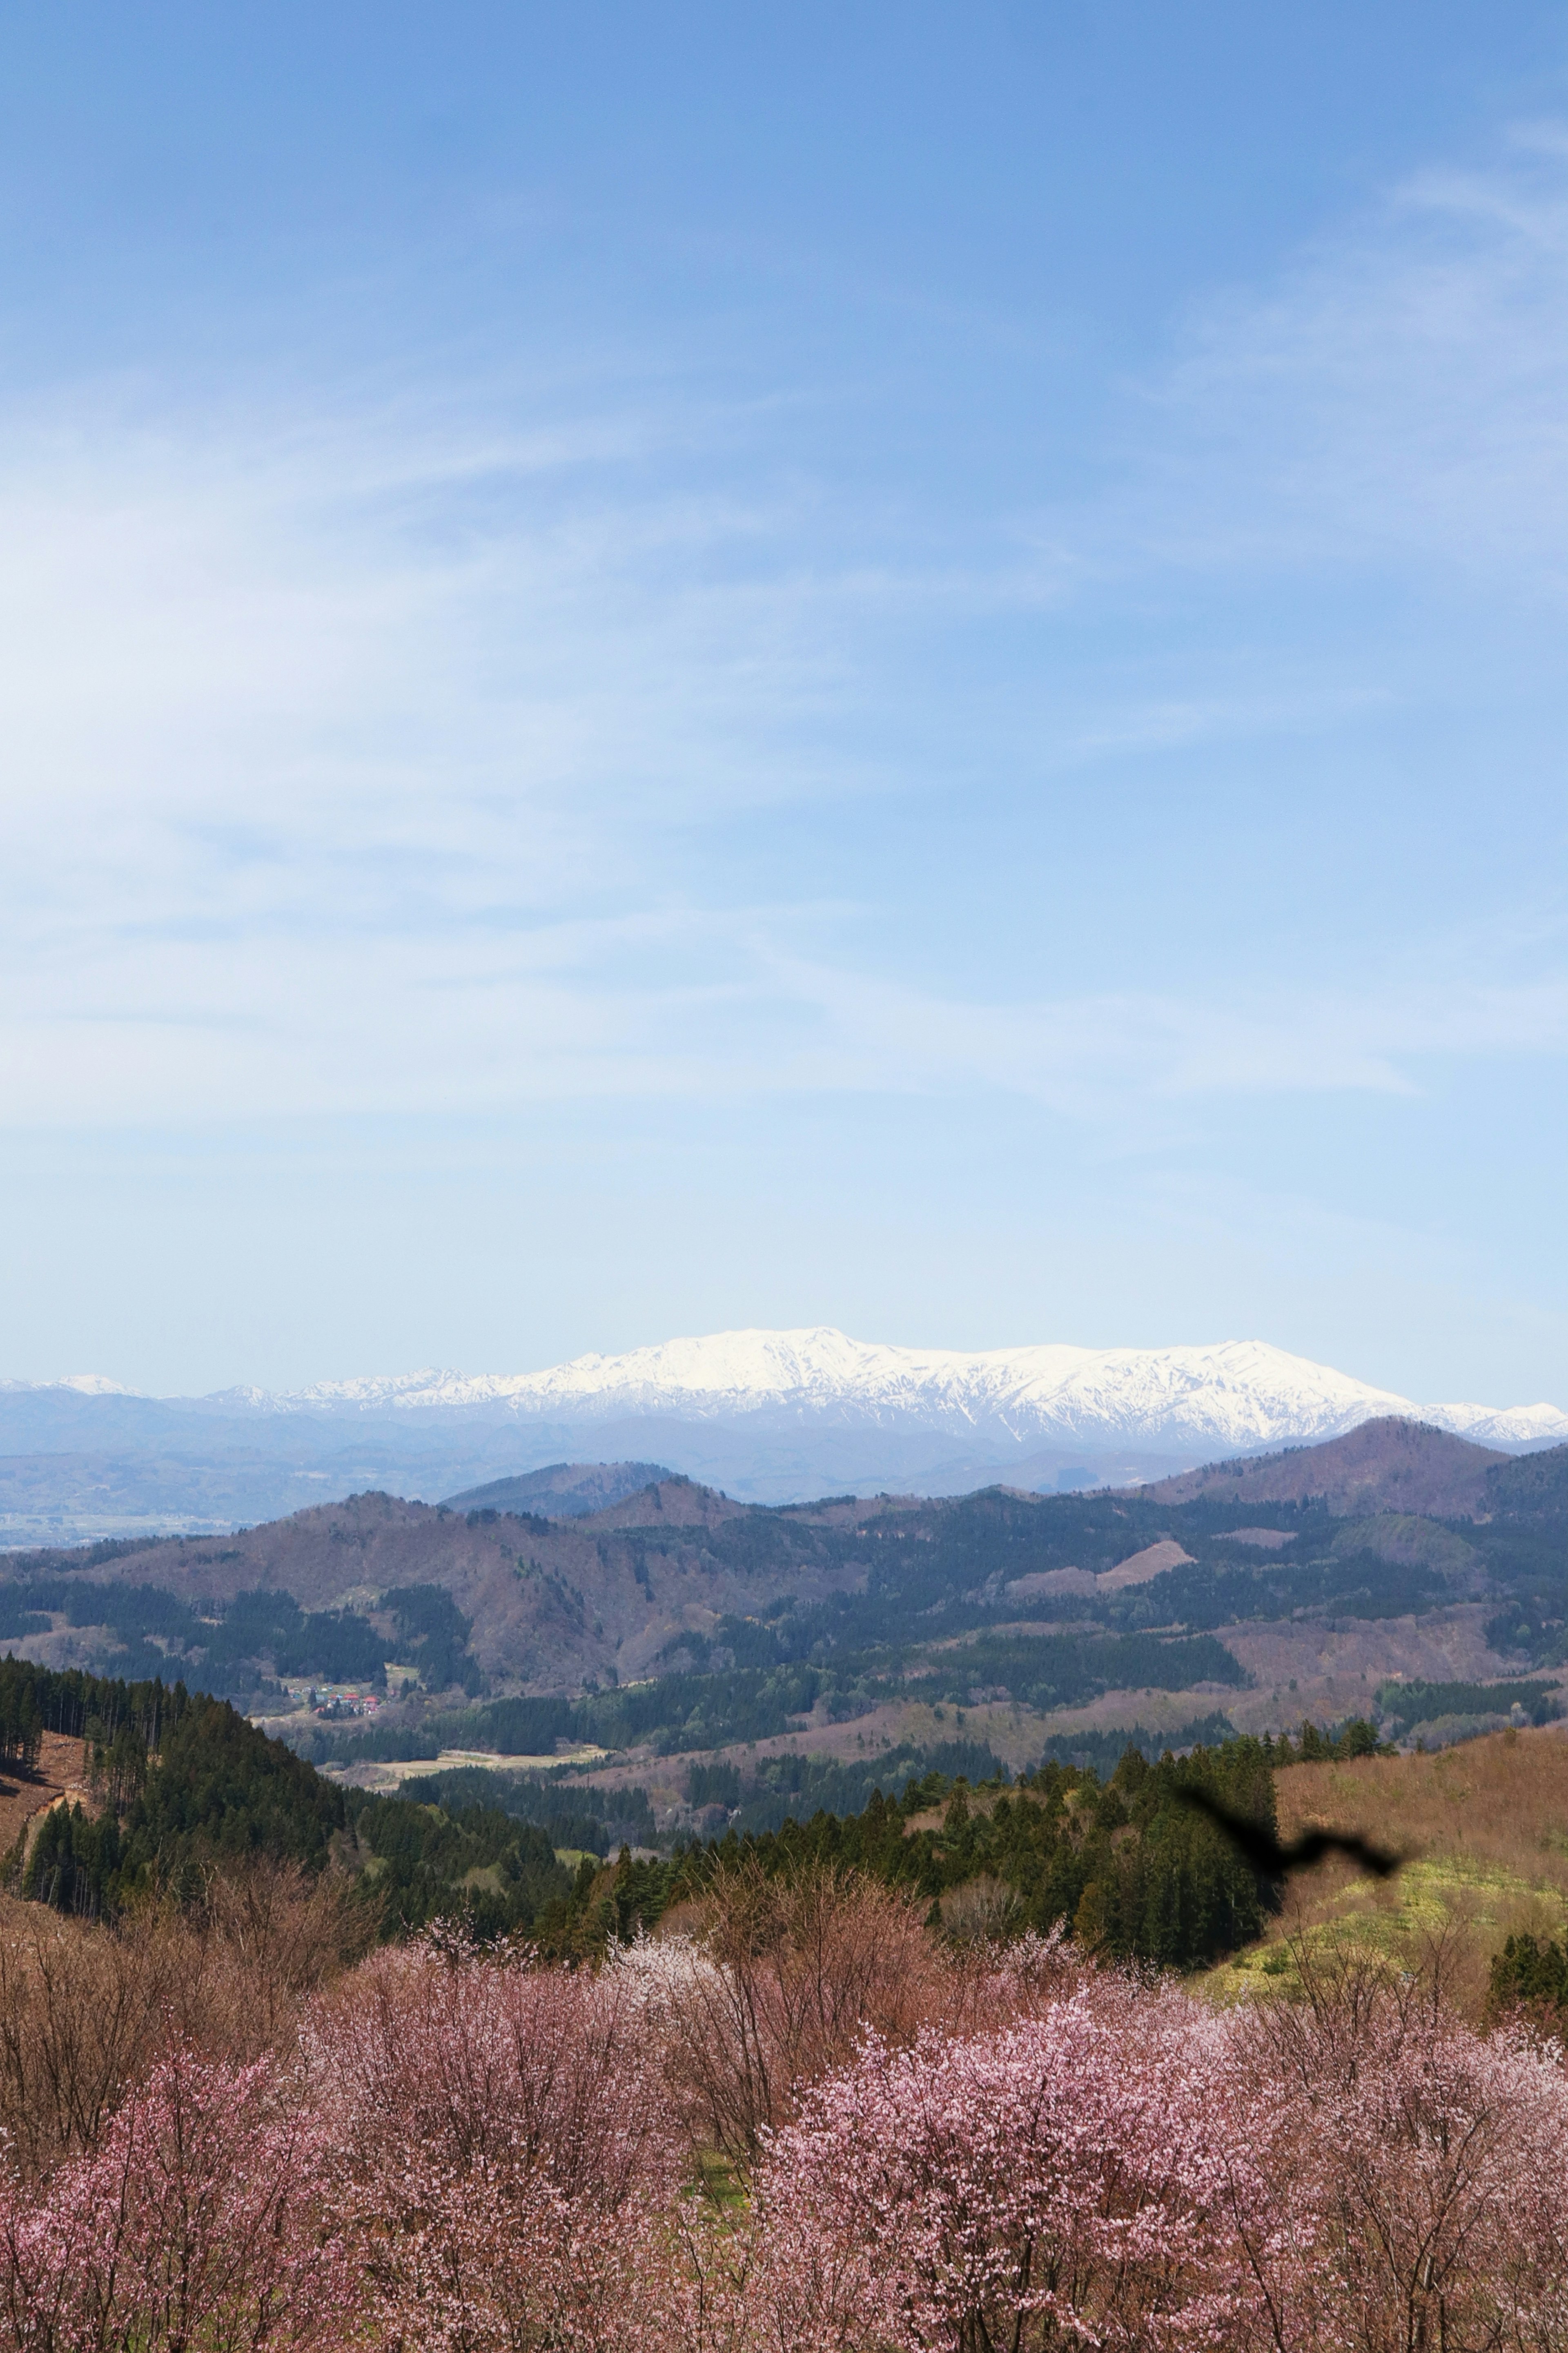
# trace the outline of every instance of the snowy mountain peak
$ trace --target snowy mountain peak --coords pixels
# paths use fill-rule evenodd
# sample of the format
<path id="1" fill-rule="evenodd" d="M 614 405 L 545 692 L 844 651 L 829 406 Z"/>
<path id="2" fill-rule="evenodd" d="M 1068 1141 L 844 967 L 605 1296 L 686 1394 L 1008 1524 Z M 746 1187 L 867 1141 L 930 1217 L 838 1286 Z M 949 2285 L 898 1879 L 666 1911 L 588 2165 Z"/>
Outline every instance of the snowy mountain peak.
<path id="1" fill-rule="evenodd" d="M 1568 1415 L 1546 1402 L 1500 1409 L 1470 1403 L 1436 1404 L 1423 1409 L 1424 1419 L 1480 1444 L 1507 1448 L 1557 1444 L 1568 1440 Z"/>
<path id="2" fill-rule="evenodd" d="M 1257 1340 L 1152 1349 L 1094 1349 L 1052 1343 L 975 1352 L 911 1348 L 857 1340 L 829 1325 L 789 1330 L 748 1329 L 672 1339 L 614 1356 L 593 1354 L 532 1374 L 470 1376 L 431 1368 L 405 1375 L 324 1382 L 256 1404 L 273 1410 L 387 1412 L 488 1409 L 560 1422 L 654 1416 L 701 1421 L 763 1419 L 873 1429 L 919 1429 L 982 1440 L 1003 1450 L 1058 1440 L 1089 1446 L 1160 1443 L 1185 1451 L 1241 1452 L 1330 1438 L 1380 1414 L 1427 1419 L 1488 1444 L 1532 1446 L 1568 1439 L 1568 1417 L 1549 1405 L 1504 1409 L 1465 1405 L 1427 1407 Z"/>
<path id="3" fill-rule="evenodd" d="M 44 1382 L 33 1382 L 17 1378 L 0 1378 L 0 1391 L 16 1393 L 38 1391 L 65 1390 L 87 1397 L 109 1397 L 139 1398 L 145 1394 L 132 1389 L 107 1377 L 96 1374 L 76 1374 Z"/>
<path id="4" fill-rule="evenodd" d="M 1548 1403 L 1504 1408 L 1466 1403 L 1426 1406 L 1256 1339 L 1139 1350 L 1043 1344 L 976 1351 L 913 1348 L 858 1340 L 829 1325 L 786 1330 L 746 1329 L 667 1340 L 616 1355 L 592 1354 L 537 1372 L 476 1376 L 433 1366 L 398 1375 L 322 1381 L 283 1395 L 239 1386 L 184 1404 L 213 1421 L 305 1416 L 324 1422 L 401 1422 L 409 1438 L 430 1422 L 453 1434 L 462 1420 L 516 1430 L 521 1449 L 616 1446 L 732 1479 L 765 1455 L 793 1466 L 773 1483 L 856 1480 L 891 1483 L 929 1468 L 979 1484 L 1038 1457 L 1047 1472 L 1096 1462 L 1105 1475 L 1142 1475 L 1132 1464 L 1209 1461 L 1327 1440 L 1380 1415 L 1418 1418 L 1493 1448 L 1533 1448 L 1568 1441 L 1568 1416 Z M 36 1400 L 73 1391 L 72 1413 L 135 1396 L 100 1376 L 82 1375 L 32 1389 Z M 592 1436 L 592 1424 L 660 1423 L 658 1433 Z M 0 1384 L 18 1404 L 28 1384 Z M 717 1451 L 698 1435 L 699 1424 L 722 1443 Z"/>

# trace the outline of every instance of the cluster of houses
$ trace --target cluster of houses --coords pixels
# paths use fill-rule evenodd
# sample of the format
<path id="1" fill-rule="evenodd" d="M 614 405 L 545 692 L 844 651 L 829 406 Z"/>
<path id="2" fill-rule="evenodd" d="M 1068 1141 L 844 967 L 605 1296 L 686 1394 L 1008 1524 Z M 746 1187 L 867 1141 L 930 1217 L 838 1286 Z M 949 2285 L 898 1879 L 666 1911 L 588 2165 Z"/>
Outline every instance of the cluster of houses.
<path id="1" fill-rule="evenodd" d="M 382 1703 L 380 1697 L 374 1693 L 345 1687 L 291 1683 L 287 1686 L 292 1698 L 323 1720 L 333 1721 L 374 1715 Z"/>

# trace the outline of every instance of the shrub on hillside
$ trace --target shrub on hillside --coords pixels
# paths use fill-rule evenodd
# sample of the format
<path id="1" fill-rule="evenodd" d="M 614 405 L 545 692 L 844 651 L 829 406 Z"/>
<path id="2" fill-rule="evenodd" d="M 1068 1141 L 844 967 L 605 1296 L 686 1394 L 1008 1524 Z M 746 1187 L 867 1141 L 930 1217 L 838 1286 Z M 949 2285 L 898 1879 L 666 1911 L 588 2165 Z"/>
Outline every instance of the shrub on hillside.
<path id="1" fill-rule="evenodd" d="M 86 1926 L 39 1906 L 0 1899 L 0 2146 L 26 2179 L 39 2179 L 65 2158 L 90 2150 L 126 2093 L 176 2043 L 237 2065 L 291 2050 L 300 2014 L 311 1996 L 362 1950 L 374 1919 L 341 1880 L 264 1862 L 205 1878 L 199 1905 L 143 1909 L 121 1929 Z"/>

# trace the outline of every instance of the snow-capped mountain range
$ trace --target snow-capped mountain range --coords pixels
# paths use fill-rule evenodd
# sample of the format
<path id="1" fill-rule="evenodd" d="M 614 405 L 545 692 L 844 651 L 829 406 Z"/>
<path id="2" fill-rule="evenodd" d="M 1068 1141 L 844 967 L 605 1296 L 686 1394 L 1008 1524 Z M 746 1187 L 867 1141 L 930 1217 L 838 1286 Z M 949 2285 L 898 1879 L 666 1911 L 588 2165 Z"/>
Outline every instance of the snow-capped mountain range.
<path id="1" fill-rule="evenodd" d="M 664 1342 L 612 1356 L 591 1355 L 536 1373 L 476 1376 L 437 1370 L 317 1383 L 288 1394 L 237 1388 L 193 1402 L 209 1415 L 347 1418 L 480 1416 L 558 1426 L 648 1419 L 778 1428 L 782 1424 L 928 1435 L 1006 1455 L 1062 1442 L 1093 1451 L 1152 1447 L 1195 1461 L 1329 1439 L 1378 1415 L 1412 1416 L 1500 1449 L 1529 1449 L 1568 1440 L 1568 1414 L 1547 1403 L 1500 1408 L 1469 1403 L 1422 1404 L 1257 1340 L 1155 1349 L 1089 1349 L 1058 1343 L 973 1352 L 916 1349 L 856 1340 L 829 1326 L 786 1331 L 742 1330 Z M 98 1376 L 79 1376 L 62 1385 L 84 1395 L 126 1394 Z"/>

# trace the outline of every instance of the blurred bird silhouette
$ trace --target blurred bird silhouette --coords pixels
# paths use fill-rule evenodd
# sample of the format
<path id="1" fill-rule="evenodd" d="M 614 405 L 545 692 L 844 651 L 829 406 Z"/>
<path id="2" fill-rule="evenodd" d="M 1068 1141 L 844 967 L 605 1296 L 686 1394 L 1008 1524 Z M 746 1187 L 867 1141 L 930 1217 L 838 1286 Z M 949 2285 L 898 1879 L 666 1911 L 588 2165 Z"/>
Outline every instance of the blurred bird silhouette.
<path id="1" fill-rule="evenodd" d="M 1260 1877 L 1281 1880 L 1295 1871 L 1311 1866 L 1331 1852 L 1342 1852 L 1375 1876 L 1385 1879 L 1401 1867 L 1403 1858 L 1377 1849 L 1356 1834 L 1317 1829 L 1309 1830 L 1287 1847 L 1265 1828 L 1230 1811 L 1205 1790 L 1187 1787 L 1178 1793 L 1184 1803 L 1205 1815 L 1234 1844 Z"/>

